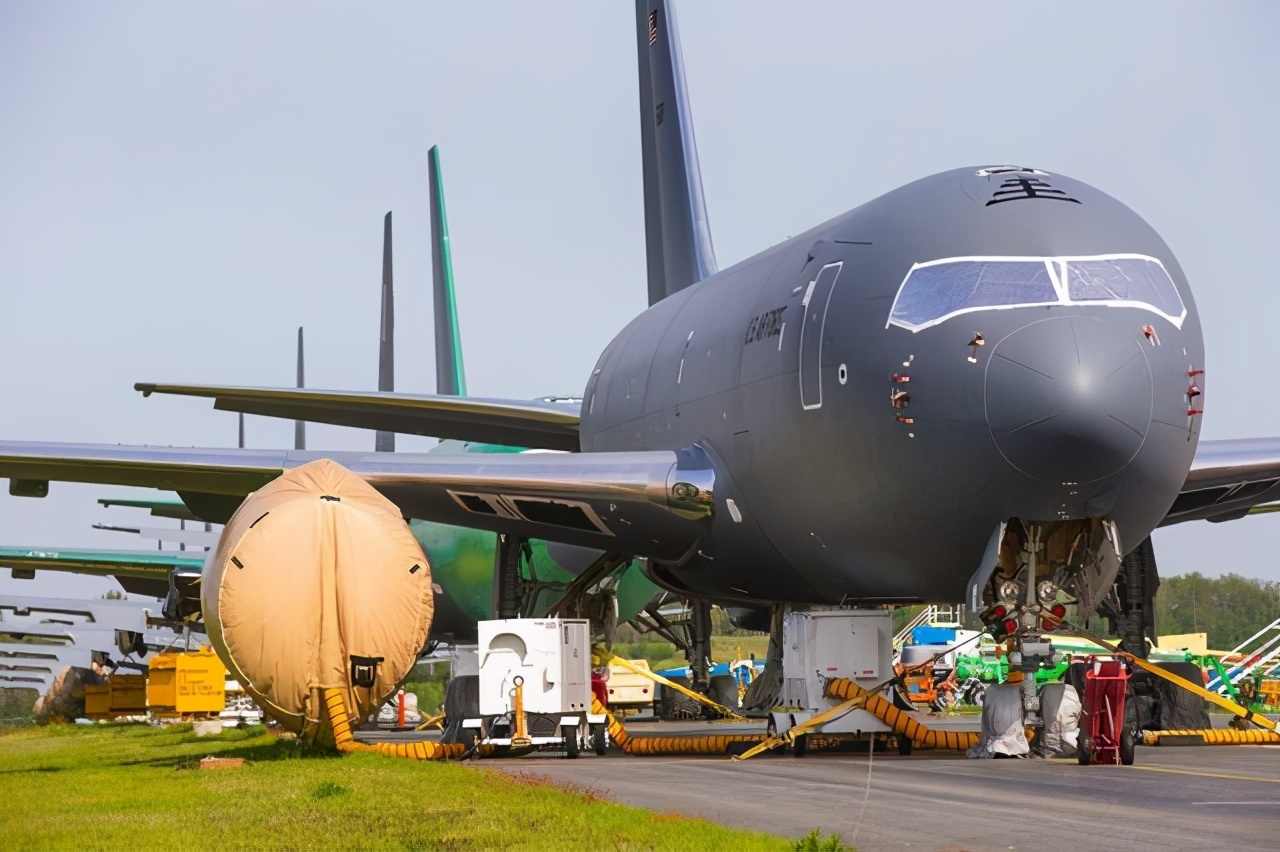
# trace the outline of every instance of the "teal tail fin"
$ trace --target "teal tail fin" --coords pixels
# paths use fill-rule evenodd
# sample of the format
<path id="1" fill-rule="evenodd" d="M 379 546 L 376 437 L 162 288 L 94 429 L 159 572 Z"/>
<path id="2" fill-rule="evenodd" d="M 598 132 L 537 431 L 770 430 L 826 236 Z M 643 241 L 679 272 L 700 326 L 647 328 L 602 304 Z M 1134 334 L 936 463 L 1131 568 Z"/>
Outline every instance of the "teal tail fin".
<path id="1" fill-rule="evenodd" d="M 428 153 L 434 293 L 436 393 L 440 395 L 467 396 L 458 320 L 449 239 L 438 148 L 434 145 Z"/>

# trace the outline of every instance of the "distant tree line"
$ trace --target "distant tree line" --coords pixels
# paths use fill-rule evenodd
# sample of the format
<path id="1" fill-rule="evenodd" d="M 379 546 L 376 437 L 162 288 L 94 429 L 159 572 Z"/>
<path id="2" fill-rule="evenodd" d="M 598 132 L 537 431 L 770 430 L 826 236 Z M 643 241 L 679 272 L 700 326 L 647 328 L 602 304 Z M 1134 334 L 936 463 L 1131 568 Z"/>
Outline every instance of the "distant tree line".
<path id="1" fill-rule="evenodd" d="M 1156 599 L 1156 628 L 1159 635 L 1206 632 L 1210 649 L 1229 651 L 1280 616 L 1280 582 L 1267 581 L 1230 574 L 1210 578 L 1194 572 L 1189 574 L 1162 578 Z"/>
<path id="2" fill-rule="evenodd" d="M 1156 627 L 1160 636 L 1205 632 L 1210 649 L 1231 650 L 1280 617 L 1280 582 L 1262 580 L 1231 574 L 1208 578 L 1197 572 L 1162 578 L 1156 599 Z M 923 606 L 902 606 L 893 609 L 893 628 L 897 632 L 921 610 Z M 1098 635 L 1114 638 L 1105 619 L 1093 617 L 1087 627 Z M 983 626 L 975 613 L 966 611 L 965 627 L 980 630 Z M 1068 619 L 1074 621 L 1074 607 L 1069 607 Z"/>

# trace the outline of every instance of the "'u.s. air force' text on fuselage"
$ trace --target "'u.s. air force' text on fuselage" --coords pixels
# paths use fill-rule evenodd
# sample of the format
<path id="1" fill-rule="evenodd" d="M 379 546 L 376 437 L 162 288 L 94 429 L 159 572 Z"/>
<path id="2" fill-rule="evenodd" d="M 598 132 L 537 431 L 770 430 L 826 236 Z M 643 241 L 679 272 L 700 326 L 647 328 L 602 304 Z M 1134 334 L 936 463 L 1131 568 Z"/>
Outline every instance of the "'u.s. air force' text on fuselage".
<path id="1" fill-rule="evenodd" d="M 780 335 L 782 325 L 781 318 L 787 306 L 782 306 L 756 316 L 750 321 L 744 340 L 744 345 Z"/>

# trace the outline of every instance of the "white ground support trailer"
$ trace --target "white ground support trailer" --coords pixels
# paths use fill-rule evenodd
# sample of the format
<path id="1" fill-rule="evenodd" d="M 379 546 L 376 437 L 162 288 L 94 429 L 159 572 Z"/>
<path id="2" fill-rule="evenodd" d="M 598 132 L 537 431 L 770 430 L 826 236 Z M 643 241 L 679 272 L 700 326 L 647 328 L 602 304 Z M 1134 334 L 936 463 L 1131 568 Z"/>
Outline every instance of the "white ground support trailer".
<path id="1" fill-rule="evenodd" d="M 253 701 L 252 697 L 245 692 L 238 681 L 228 677 L 224 683 L 225 707 L 218 716 L 224 728 L 261 724 L 264 720 L 262 711 Z"/>
<path id="2" fill-rule="evenodd" d="M 463 728 L 478 729 L 480 742 L 519 751 L 535 748 L 563 749 L 567 757 L 576 758 L 582 749 L 590 747 L 602 755 L 606 746 L 605 715 L 592 713 L 590 626 L 588 620 L 543 618 L 482 621 L 478 625 L 479 697 L 480 718 L 464 720 Z"/>
<path id="3" fill-rule="evenodd" d="M 778 706 L 771 712 L 768 724 L 769 734 L 782 733 L 843 702 L 824 696 L 825 681 L 834 678 L 846 678 L 869 690 L 876 688 L 893 675 L 892 614 L 888 610 L 816 609 L 786 613 L 783 627 L 783 683 Z M 892 733 L 892 729 L 867 711 L 856 708 L 796 738 L 792 745 L 795 756 L 803 756 L 808 736 L 839 737 Z M 898 739 L 900 750 L 911 748 L 909 740 Z"/>

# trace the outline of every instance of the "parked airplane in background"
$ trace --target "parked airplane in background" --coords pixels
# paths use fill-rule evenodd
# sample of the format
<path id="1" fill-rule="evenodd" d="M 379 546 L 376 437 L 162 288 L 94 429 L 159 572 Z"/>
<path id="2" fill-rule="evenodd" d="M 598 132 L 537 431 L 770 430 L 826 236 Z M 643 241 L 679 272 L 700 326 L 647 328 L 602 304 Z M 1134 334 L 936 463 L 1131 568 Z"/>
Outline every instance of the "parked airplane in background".
<path id="1" fill-rule="evenodd" d="M 199 616 L 199 586 L 203 558 L 190 551 L 134 551 L 0 547 L 0 566 L 14 569 L 16 578 L 32 577 L 37 569 L 114 577 L 128 593 L 167 599 L 165 613 L 176 622 Z M 431 637 L 463 642 L 475 639 L 476 622 L 489 616 L 492 607 L 496 538 L 492 532 L 413 519 L 409 526 L 428 557 L 440 592 L 437 597 Z M 428 151 L 434 286 L 437 394 L 466 397 L 466 387 L 438 148 Z M 521 584 L 527 589 L 525 605 L 530 613 L 541 612 L 555 603 L 594 555 L 533 540 L 523 552 Z M 392 213 L 384 218 L 378 385 L 380 394 L 394 390 L 394 314 Z M 659 591 L 635 565 L 622 570 L 600 605 L 606 622 L 627 621 L 641 613 Z M 202 521 L 179 499 L 108 498 L 99 503 L 147 509 L 154 516 L 187 521 Z M 447 440 L 430 452 L 446 454 L 520 452 L 519 448 Z M 298 330 L 297 389 L 306 386 L 302 328 Z M 394 432 L 377 431 L 375 452 L 394 451 Z M 305 420 L 295 421 L 295 450 L 305 450 Z M 245 447 L 244 414 L 240 413 L 239 448 Z"/>
<path id="2" fill-rule="evenodd" d="M 43 496 L 51 479 L 171 488 L 203 519 L 224 522 L 246 496 L 287 469 L 328 457 L 366 479 L 410 517 L 506 535 L 497 583 L 511 582 L 521 543 L 534 537 L 592 548 L 603 554 L 582 575 L 590 579 L 639 556 L 656 582 L 682 594 L 748 603 L 838 604 L 966 600 L 1022 636 L 1038 632 L 1049 610 L 1073 600 L 1085 616 L 1104 603 L 1139 620 L 1155 586 L 1149 535 L 1158 526 L 1196 519 L 1227 520 L 1280 496 L 1280 439 L 1199 441 L 1205 391 L 1203 339 L 1189 284 L 1168 245 L 1135 212 L 1082 181 L 1031 167 L 982 163 L 926 177 L 881 196 L 723 271 L 715 270 L 673 16 L 666 0 L 638 0 L 636 7 L 650 303 L 606 348 L 588 376 L 578 412 L 550 402 L 307 390 L 140 384 L 140 391 L 213 397 L 220 409 L 570 453 L 369 454 L 1 442 L 0 469 L 16 495 Z"/>

